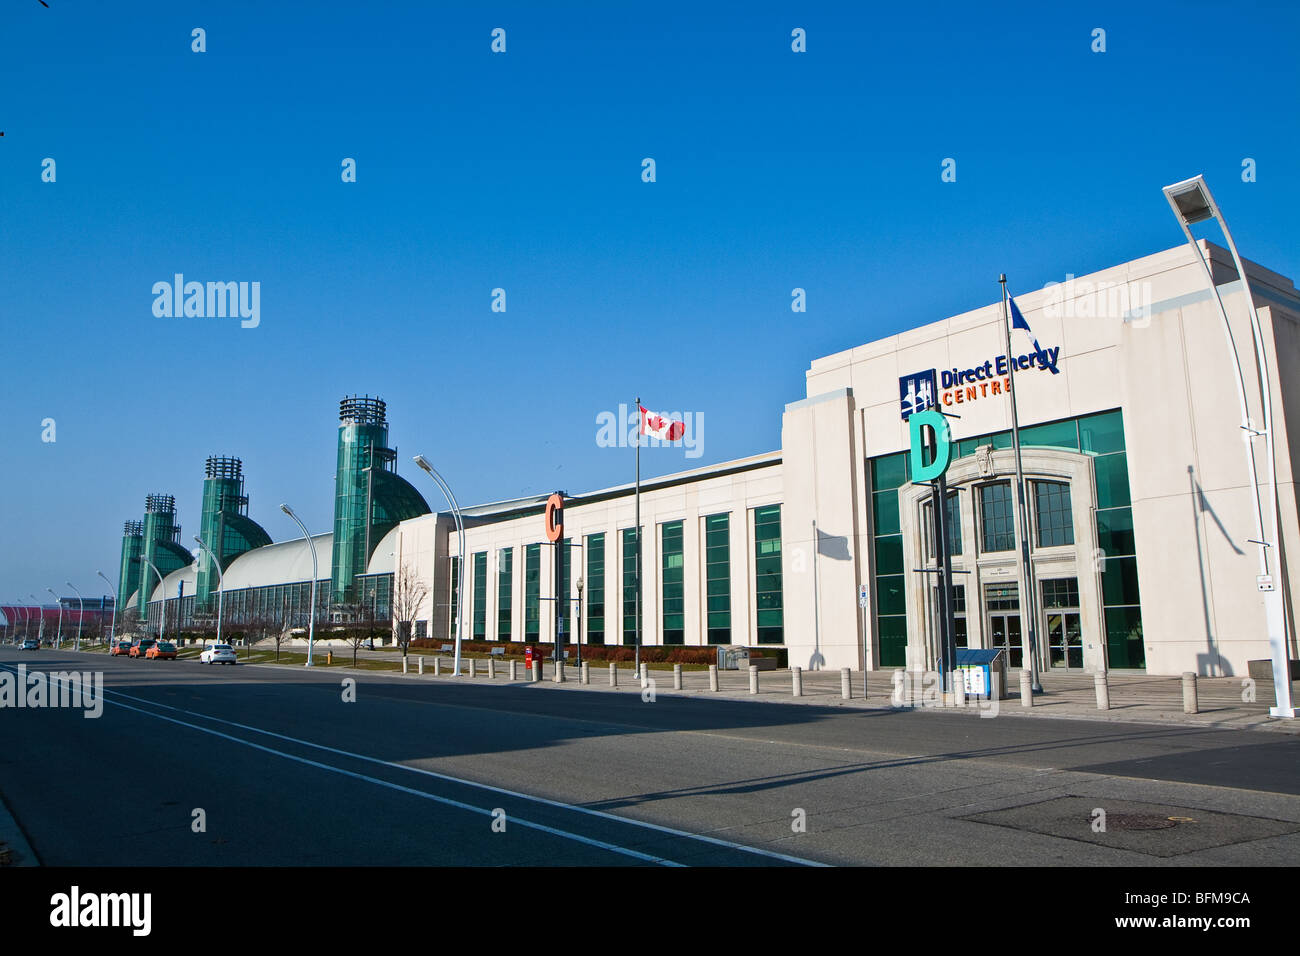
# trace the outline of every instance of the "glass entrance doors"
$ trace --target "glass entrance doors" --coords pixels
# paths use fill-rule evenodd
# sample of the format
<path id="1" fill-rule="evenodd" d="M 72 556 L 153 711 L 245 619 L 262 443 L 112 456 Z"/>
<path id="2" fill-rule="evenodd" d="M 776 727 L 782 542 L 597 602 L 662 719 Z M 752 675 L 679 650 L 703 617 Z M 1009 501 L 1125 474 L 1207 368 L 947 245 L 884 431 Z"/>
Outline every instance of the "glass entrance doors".
<path id="1" fill-rule="evenodd" d="M 1006 655 L 1008 667 L 1020 668 L 1023 661 L 1023 650 L 1018 588 L 1018 584 L 998 585 L 985 585 L 985 599 L 990 648 L 1003 650 Z"/>
<path id="2" fill-rule="evenodd" d="M 1046 618 L 1049 666 L 1080 670 L 1083 666 L 1083 649 L 1077 577 L 1042 580 L 1043 607 Z"/>

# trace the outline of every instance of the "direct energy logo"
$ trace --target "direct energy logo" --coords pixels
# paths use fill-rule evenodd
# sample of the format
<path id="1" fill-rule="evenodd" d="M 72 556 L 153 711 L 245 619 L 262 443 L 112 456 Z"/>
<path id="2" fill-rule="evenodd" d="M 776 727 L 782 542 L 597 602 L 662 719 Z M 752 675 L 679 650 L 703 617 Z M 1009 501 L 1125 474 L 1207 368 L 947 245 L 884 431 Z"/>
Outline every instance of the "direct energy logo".
<path id="1" fill-rule="evenodd" d="M 1016 356 L 998 355 L 966 369 L 957 368 L 945 369 L 940 373 L 933 369 L 900 377 L 900 407 L 902 420 L 906 420 L 914 413 L 939 404 L 946 407 L 973 401 L 992 395 L 1011 394 L 1011 362 L 1015 371 L 1027 371 L 1034 368 L 1059 375 L 1060 346 L 1040 349 Z"/>

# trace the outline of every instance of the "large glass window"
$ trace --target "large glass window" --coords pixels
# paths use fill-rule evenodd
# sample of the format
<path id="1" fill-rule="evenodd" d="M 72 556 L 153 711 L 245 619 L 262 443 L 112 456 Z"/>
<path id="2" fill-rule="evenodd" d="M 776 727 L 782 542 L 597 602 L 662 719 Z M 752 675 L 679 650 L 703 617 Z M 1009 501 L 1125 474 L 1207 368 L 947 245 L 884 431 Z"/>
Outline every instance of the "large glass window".
<path id="1" fill-rule="evenodd" d="M 1037 546 L 1050 547 L 1074 544 L 1070 487 L 1067 483 L 1046 481 L 1035 481 L 1034 486 L 1035 511 L 1037 519 Z"/>
<path id="2" fill-rule="evenodd" d="M 958 556 L 962 554 L 962 536 L 960 499 L 958 493 L 950 493 L 947 498 L 947 530 L 949 538 L 948 556 Z M 925 535 L 927 555 L 932 558 L 936 553 L 934 538 L 934 518 L 933 503 L 927 499 L 923 504 L 923 530 Z"/>
<path id="3" fill-rule="evenodd" d="M 473 555 L 473 593 L 472 636 L 474 640 L 484 640 L 486 636 L 487 552 L 478 552 Z"/>
<path id="4" fill-rule="evenodd" d="M 450 566 L 450 613 L 448 621 L 448 636 L 453 639 L 456 637 L 459 623 L 458 615 L 459 607 L 459 596 L 460 560 L 459 556 L 451 556 L 449 560 Z"/>
<path id="5" fill-rule="evenodd" d="M 630 528 L 622 530 L 622 551 L 623 567 L 622 571 L 623 619 L 623 645 L 636 645 L 638 607 L 636 583 L 636 553 L 637 537 L 635 529 Z"/>
<path id="6" fill-rule="evenodd" d="M 729 514 L 722 514 L 705 517 L 705 539 L 707 626 L 708 644 L 729 644 L 731 639 Z"/>
<path id="7" fill-rule="evenodd" d="M 995 552 L 1013 550 L 1015 545 L 1014 523 L 1011 487 L 1009 482 L 998 482 L 979 486 L 981 523 L 982 547 L 983 552 Z"/>
<path id="8" fill-rule="evenodd" d="M 906 658 L 906 607 L 904 593 L 905 576 L 902 571 L 901 518 L 898 501 L 898 489 L 908 481 L 908 457 L 905 452 L 872 459 L 871 465 L 871 486 L 872 492 L 874 576 L 874 608 L 880 652 L 878 666 L 904 666 Z M 891 569 L 887 572 L 882 566 L 882 560 Z"/>
<path id="9" fill-rule="evenodd" d="M 503 548 L 499 550 L 498 569 L 498 627 L 497 639 L 501 641 L 510 641 L 512 637 L 512 622 L 513 548 Z"/>
<path id="10" fill-rule="evenodd" d="M 683 521 L 665 522 L 661 527 L 661 551 L 662 623 L 663 645 L 684 645 L 683 541 Z"/>
<path id="11" fill-rule="evenodd" d="M 530 544 L 525 547 L 525 601 L 524 640 L 530 642 L 536 642 L 540 637 L 540 544 Z"/>
<path id="12" fill-rule="evenodd" d="M 584 612 L 587 618 L 587 643 L 601 645 L 605 644 L 605 533 L 587 535 L 585 545 L 587 572 L 584 584 Z"/>
<path id="13" fill-rule="evenodd" d="M 783 582 L 782 578 L 780 504 L 754 509 L 757 633 L 758 644 L 778 644 L 783 642 Z"/>

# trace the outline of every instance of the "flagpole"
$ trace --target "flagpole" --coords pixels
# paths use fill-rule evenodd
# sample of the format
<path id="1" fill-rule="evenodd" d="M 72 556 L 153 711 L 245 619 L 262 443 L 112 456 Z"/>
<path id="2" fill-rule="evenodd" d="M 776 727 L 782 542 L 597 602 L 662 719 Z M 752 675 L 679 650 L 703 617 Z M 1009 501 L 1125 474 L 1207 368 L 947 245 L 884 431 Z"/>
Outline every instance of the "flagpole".
<path id="1" fill-rule="evenodd" d="M 1042 689 L 1035 664 L 1037 617 L 1032 565 L 1029 547 L 1029 530 L 1018 420 L 1016 393 L 1014 378 L 1015 364 L 1012 357 L 1006 276 L 1002 273 L 999 280 L 1002 294 L 1003 327 L 1011 392 L 1012 435 L 1016 474 L 1016 532 L 1019 542 L 1017 556 L 1018 574 L 1021 597 L 1019 604 L 1024 609 L 1022 635 L 1022 668 L 1028 667 L 1031 675 L 1033 693 L 1041 693 Z"/>
<path id="2" fill-rule="evenodd" d="M 641 528 L 640 505 L 640 438 L 642 427 L 641 399 L 637 397 L 636 467 L 635 488 L 635 523 L 634 527 L 635 545 L 635 570 L 634 574 L 635 596 L 635 675 L 638 680 L 641 674 L 639 656 L 641 645 Z"/>

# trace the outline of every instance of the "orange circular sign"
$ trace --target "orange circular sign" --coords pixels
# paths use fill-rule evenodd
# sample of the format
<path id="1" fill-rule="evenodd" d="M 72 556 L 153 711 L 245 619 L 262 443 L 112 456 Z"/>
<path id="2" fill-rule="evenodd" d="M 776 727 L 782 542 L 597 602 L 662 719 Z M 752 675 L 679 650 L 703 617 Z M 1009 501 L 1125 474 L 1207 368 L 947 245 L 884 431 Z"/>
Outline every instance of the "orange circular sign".
<path id="1" fill-rule="evenodd" d="M 546 504 L 545 513 L 545 527 L 547 540 L 554 543 L 563 536 L 563 521 L 562 517 L 563 499 L 558 492 L 551 495 Z"/>

